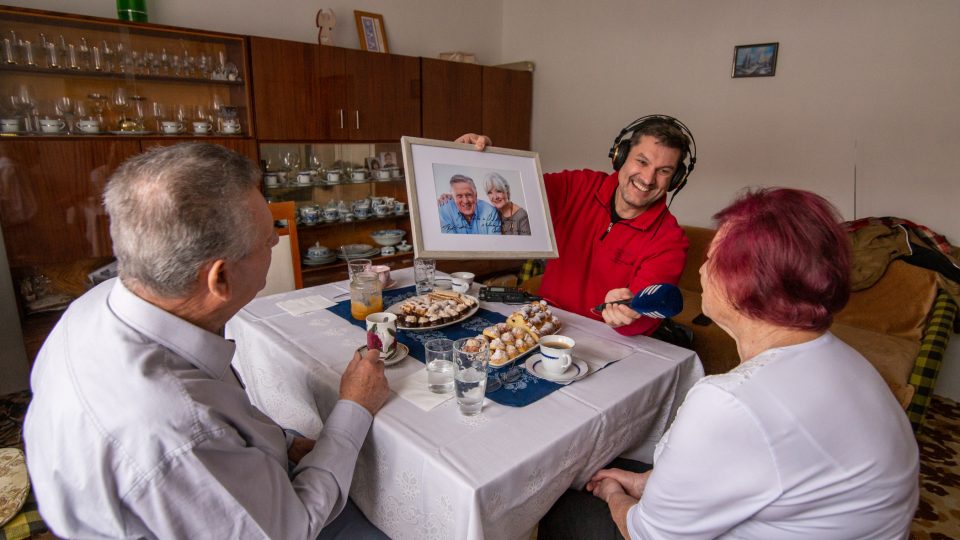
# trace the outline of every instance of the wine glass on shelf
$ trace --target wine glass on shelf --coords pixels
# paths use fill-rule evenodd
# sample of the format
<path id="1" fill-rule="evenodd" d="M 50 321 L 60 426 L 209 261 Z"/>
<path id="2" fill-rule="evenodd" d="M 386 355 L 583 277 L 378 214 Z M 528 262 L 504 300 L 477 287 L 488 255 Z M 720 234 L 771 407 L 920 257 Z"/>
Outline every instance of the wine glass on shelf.
<path id="1" fill-rule="evenodd" d="M 37 103 L 33 97 L 33 93 L 29 84 L 20 84 L 17 89 L 16 98 L 14 104 L 17 109 L 19 114 L 23 117 L 24 121 L 25 131 L 30 132 L 39 132 L 38 126 L 36 121 Z"/>
<path id="2" fill-rule="evenodd" d="M 157 101 L 152 103 L 152 113 L 156 127 L 156 132 L 162 132 L 162 126 L 161 122 L 164 121 L 167 115 L 167 107 L 162 103 Z"/>
<path id="3" fill-rule="evenodd" d="M 120 131 L 133 131 L 132 123 L 127 120 L 127 110 L 129 109 L 130 103 L 126 89 L 123 87 L 117 87 L 113 92 L 111 100 L 111 109 L 117 113 L 117 126 Z"/>
<path id="4" fill-rule="evenodd" d="M 55 109 L 58 115 L 62 117 L 66 125 L 67 133 L 74 133 L 75 119 L 74 115 L 75 111 L 75 103 L 73 99 L 67 96 L 62 96 L 55 101 Z"/>
<path id="5" fill-rule="evenodd" d="M 288 151 L 284 153 L 282 158 L 284 166 L 291 174 L 295 175 L 299 169 L 300 161 L 300 156 L 299 152 L 295 151 Z"/>
<path id="6" fill-rule="evenodd" d="M 321 155 L 315 153 L 311 155 L 310 160 L 310 165 L 312 170 L 318 175 L 323 173 L 324 166 Z"/>

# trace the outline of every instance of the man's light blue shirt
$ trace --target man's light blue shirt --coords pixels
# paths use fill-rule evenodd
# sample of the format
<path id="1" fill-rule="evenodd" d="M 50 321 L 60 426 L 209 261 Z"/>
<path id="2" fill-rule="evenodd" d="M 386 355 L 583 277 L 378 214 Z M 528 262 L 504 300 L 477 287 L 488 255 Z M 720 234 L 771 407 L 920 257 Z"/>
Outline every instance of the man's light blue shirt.
<path id="1" fill-rule="evenodd" d="M 440 206 L 439 211 L 441 227 L 441 232 L 448 234 L 501 234 L 501 222 L 498 210 L 486 201 L 477 200 L 476 207 L 473 219 L 469 223 L 460 211 L 453 200 L 448 200 Z"/>

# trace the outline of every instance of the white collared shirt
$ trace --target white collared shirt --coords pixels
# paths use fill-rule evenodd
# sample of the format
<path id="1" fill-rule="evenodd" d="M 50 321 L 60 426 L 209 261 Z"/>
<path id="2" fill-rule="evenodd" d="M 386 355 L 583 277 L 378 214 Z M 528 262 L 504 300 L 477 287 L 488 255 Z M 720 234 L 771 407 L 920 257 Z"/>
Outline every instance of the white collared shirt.
<path id="1" fill-rule="evenodd" d="M 94 538 L 316 538 L 323 526 L 337 516 L 345 504 L 358 452 L 373 420 L 369 412 L 354 402 L 340 401 L 332 411 L 313 451 L 291 472 L 287 468 L 287 443 L 282 429 L 252 405 L 230 367 L 235 344 L 187 322 L 137 297 L 116 280 L 107 281 L 73 302 L 42 347 L 31 376 L 33 398 L 23 425 L 28 468 L 43 519 L 58 536 Z"/>
<path id="2" fill-rule="evenodd" d="M 813 341 L 767 351 L 727 373 L 703 378 L 689 392 L 673 423 L 656 448 L 654 468 L 640 502 L 628 511 L 628 530 L 633 539 L 669 538 L 826 539 L 906 539 L 918 501 L 919 452 L 906 415 L 881 377 L 865 358 L 828 332 Z"/>

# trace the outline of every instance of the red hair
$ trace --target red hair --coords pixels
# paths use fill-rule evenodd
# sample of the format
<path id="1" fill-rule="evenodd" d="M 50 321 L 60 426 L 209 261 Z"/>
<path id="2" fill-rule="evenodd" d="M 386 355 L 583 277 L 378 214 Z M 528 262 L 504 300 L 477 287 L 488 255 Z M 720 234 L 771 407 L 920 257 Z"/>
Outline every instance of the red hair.
<path id="1" fill-rule="evenodd" d="M 769 188 L 747 192 L 714 216 L 719 228 L 725 229 L 715 240 L 709 264 L 712 273 L 735 309 L 751 318 L 790 328 L 821 331 L 830 328 L 834 314 L 848 302 L 850 291 L 850 244 L 846 234 L 839 224 L 839 213 L 827 200 L 811 192 L 782 188 Z"/>

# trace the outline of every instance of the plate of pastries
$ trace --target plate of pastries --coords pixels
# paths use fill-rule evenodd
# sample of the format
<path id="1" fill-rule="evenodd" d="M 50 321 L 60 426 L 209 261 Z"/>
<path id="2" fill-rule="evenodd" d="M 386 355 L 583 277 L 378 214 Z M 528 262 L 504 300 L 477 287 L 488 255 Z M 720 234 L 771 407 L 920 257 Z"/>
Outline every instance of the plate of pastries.
<path id="1" fill-rule="evenodd" d="M 490 366 L 497 367 L 506 365 L 539 349 L 539 341 L 542 336 L 557 333 L 562 326 L 560 319 L 552 312 L 545 301 L 539 300 L 524 305 L 510 315 L 505 322 L 485 328 L 480 336 L 475 337 L 477 347 L 484 346 L 490 349 Z"/>
<path id="2" fill-rule="evenodd" d="M 475 297 L 451 291 L 434 291 L 427 294 L 410 298 L 389 307 L 386 311 L 397 315 L 397 325 L 399 329 L 416 331 L 437 329 L 457 323 L 467 319 L 476 313 L 479 308 L 479 300 Z"/>

